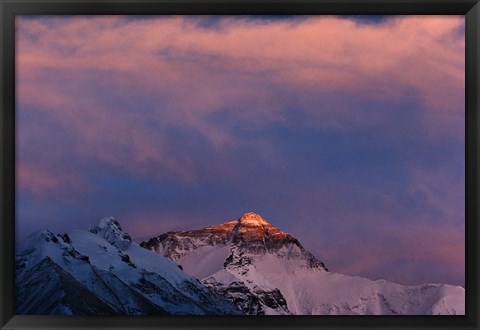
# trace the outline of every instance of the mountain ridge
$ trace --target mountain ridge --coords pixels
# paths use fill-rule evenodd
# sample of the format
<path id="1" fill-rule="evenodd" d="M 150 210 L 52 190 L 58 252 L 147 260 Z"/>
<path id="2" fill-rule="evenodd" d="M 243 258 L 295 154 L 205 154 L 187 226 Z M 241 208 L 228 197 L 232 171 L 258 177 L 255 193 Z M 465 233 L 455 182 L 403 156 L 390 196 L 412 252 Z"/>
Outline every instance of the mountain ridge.
<path id="1" fill-rule="evenodd" d="M 154 251 L 172 260 L 179 260 L 188 249 L 184 250 L 192 240 L 182 240 L 182 237 L 195 238 L 204 244 L 213 246 L 214 245 L 232 243 L 242 250 L 248 250 L 249 252 L 259 254 L 277 252 L 283 247 L 287 245 L 295 246 L 297 249 L 297 253 L 303 254 L 308 261 L 311 267 L 321 268 L 326 271 L 328 271 L 323 262 L 319 261 L 316 257 L 305 249 L 295 237 L 275 227 L 256 213 L 248 212 L 238 219 L 196 230 L 169 232 L 152 238 L 147 241 L 140 242 L 140 246 Z M 166 242 L 171 238 L 172 242 Z"/>
<path id="2" fill-rule="evenodd" d="M 119 222 L 113 217 L 102 218 L 96 226 L 86 230 L 76 230 L 60 235 L 45 229 L 35 232 L 16 246 L 16 314 L 120 315 L 328 315 L 465 315 L 465 288 L 445 284 L 427 284 L 407 286 L 383 280 L 373 281 L 362 277 L 345 275 L 329 271 L 321 261 L 303 247 L 295 237 L 277 228 L 256 213 L 249 212 L 234 220 L 196 230 L 165 233 L 138 244 L 122 228 Z"/>
<path id="3" fill-rule="evenodd" d="M 113 218 L 103 218 L 97 226 L 89 230 L 75 230 L 62 235 L 56 235 L 48 230 L 40 230 L 18 244 L 16 248 L 16 310 L 18 314 L 93 314 L 158 315 L 169 314 L 182 315 L 186 314 L 203 315 L 237 315 L 242 313 L 224 298 L 203 285 L 195 278 L 183 272 L 174 262 L 140 247 L 137 243 L 131 241 L 130 236 L 122 231 L 118 221 Z M 77 296 L 90 300 L 95 309 L 90 308 Z M 46 300 L 50 307 L 45 309 Z"/>
<path id="4" fill-rule="evenodd" d="M 144 241 L 140 245 L 176 262 L 188 273 L 198 278 L 203 283 L 226 297 L 247 314 L 289 315 L 362 314 L 407 314 L 411 315 L 424 314 L 465 314 L 464 288 L 445 284 L 427 284 L 412 286 L 406 286 L 384 280 L 373 281 L 362 277 L 345 275 L 328 271 L 324 264 L 303 247 L 295 237 L 278 229 L 256 213 L 247 212 L 238 219 L 196 230 L 168 232 Z M 243 292 L 243 297 L 239 297 L 238 292 Z M 250 300 L 243 299 L 248 296 Z"/>

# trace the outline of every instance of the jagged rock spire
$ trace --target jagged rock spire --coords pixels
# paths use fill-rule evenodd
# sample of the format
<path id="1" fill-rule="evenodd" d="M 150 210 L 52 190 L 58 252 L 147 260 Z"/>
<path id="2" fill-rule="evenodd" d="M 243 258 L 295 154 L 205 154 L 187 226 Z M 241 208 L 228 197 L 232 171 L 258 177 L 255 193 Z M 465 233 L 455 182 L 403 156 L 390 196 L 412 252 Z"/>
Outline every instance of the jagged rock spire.
<path id="1" fill-rule="evenodd" d="M 105 239 L 110 243 L 120 249 L 123 250 L 127 249 L 131 243 L 131 236 L 123 231 L 118 221 L 113 217 L 107 217 L 102 219 L 101 219 L 98 225 L 90 229 L 89 231 Z"/>

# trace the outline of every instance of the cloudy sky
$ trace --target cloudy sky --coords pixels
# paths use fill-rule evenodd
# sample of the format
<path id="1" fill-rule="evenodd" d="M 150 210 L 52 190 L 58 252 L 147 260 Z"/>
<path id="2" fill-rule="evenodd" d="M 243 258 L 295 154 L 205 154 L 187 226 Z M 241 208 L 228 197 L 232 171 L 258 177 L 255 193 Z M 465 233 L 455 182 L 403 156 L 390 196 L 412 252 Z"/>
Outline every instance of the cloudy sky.
<path id="1" fill-rule="evenodd" d="M 464 285 L 464 16 L 441 16 L 373 18 L 343 17 L 59 17 L 17 17 L 17 241 L 44 227 L 59 234 L 72 229 L 87 229 L 106 216 L 114 216 L 137 241 L 171 230 L 196 229 L 234 219 L 249 211 L 257 212 L 277 227 L 292 234 L 333 271 L 410 284 L 438 282 Z"/>

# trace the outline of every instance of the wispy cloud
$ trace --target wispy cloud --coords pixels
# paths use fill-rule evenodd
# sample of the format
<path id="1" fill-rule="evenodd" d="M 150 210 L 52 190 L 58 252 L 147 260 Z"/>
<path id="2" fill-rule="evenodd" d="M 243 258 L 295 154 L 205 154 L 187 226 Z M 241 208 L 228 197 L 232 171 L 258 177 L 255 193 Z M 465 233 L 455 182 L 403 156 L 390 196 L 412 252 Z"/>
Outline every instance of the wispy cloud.
<path id="1" fill-rule="evenodd" d="M 48 217 L 63 216 L 74 224 L 110 214 L 127 220 L 123 226 L 136 237 L 158 230 L 188 229 L 189 225 L 209 225 L 252 210 L 266 213 L 275 225 L 294 234 L 335 270 L 388 278 L 413 283 L 428 278 L 427 262 L 445 280 L 461 283 L 463 258 L 463 155 L 458 152 L 464 145 L 464 16 L 394 17 L 367 25 L 357 19 L 333 17 L 303 17 L 275 20 L 228 17 L 163 17 L 144 19 L 133 17 L 17 17 L 17 81 L 18 183 L 21 201 L 27 210 L 22 231 L 51 222 Z M 60 197 L 69 202 L 67 207 L 51 207 Z M 402 264 L 407 273 L 398 273 L 394 263 Z M 37 211 L 42 215 L 41 225 L 34 217 Z M 319 232 L 311 233 L 312 226 L 320 226 Z"/>

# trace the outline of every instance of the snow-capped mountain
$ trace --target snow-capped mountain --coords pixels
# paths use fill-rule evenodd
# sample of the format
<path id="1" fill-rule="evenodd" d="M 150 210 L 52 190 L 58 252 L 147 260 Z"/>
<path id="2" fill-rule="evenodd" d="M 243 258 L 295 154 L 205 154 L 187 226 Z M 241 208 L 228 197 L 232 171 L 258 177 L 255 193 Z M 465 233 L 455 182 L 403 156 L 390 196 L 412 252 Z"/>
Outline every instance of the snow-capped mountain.
<path id="1" fill-rule="evenodd" d="M 47 230 L 38 231 L 16 246 L 16 314 L 120 314 L 137 315 L 160 314 L 231 315 L 242 314 L 233 304 L 203 285 L 195 278 L 182 271 L 177 264 L 168 259 L 143 248 L 131 240 L 130 236 L 122 231 L 119 223 L 113 218 L 105 218 L 96 226 L 88 231 L 76 230 L 63 235 L 55 235 Z"/>
<path id="2" fill-rule="evenodd" d="M 177 232 L 169 232 L 141 243 L 142 247 L 149 249 L 176 262 L 184 271 L 198 278 L 206 285 L 227 298 L 247 314 L 281 314 L 309 315 L 350 314 L 394 314 L 417 315 L 444 314 L 465 314 L 465 291 L 462 287 L 443 284 L 428 284 L 412 286 L 406 286 L 383 280 L 374 281 L 356 276 L 350 276 L 329 272 L 324 264 L 303 248 L 296 238 L 276 228 L 256 213 L 246 213 L 240 219 L 196 230 Z"/>

